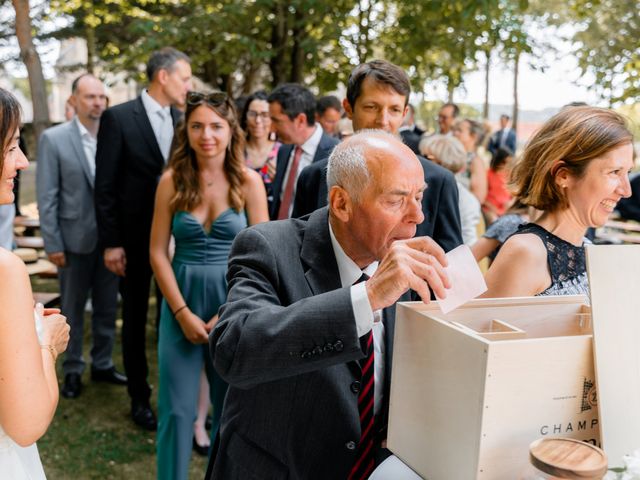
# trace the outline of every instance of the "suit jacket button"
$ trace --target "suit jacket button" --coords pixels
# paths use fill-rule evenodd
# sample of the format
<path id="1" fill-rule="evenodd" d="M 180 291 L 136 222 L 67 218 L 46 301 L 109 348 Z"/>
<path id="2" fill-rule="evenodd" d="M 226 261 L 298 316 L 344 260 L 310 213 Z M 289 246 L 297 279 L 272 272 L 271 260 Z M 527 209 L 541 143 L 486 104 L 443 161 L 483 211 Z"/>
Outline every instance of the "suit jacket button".
<path id="1" fill-rule="evenodd" d="M 315 346 L 312 352 L 315 355 L 319 355 L 323 353 L 323 348 L 319 346 Z"/>
<path id="2" fill-rule="evenodd" d="M 356 448 L 356 442 L 352 441 L 350 441 L 345 444 L 345 445 L 348 450 L 355 450 Z"/>
<path id="3" fill-rule="evenodd" d="M 359 381 L 354 381 L 350 386 L 351 391 L 355 394 L 357 394 L 360 392 L 361 386 L 361 382 Z"/>
<path id="4" fill-rule="evenodd" d="M 341 352 L 343 350 L 344 346 L 343 342 L 341 340 L 337 340 L 334 344 L 334 348 L 337 352 Z"/>

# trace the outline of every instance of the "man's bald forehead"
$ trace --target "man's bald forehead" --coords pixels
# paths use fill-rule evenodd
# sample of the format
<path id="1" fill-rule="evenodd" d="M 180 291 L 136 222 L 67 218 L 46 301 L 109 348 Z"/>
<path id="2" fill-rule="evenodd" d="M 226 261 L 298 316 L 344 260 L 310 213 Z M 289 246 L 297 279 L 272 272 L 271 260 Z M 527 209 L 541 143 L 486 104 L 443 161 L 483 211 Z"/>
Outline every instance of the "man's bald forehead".
<path id="1" fill-rule="evenodd" d="M 369 152 L 371 150 L 388 150 L 403 144 L 397 136 L 382 130 L 361 130 L 337 146 L 336 148 L 362 148 L 365 152 Z"/>

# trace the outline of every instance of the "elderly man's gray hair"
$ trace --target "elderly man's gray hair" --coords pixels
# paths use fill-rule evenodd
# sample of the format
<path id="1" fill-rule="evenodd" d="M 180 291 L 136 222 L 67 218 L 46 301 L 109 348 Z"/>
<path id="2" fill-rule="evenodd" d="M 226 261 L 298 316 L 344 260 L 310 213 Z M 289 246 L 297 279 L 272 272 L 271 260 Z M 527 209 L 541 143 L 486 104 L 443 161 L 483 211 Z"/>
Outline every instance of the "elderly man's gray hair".
<path id="1" fill-rule="evenodd" d="M 370 179 L 370 174 L 364 153 L 374 147 L 367 141 L 373 137 L 398 140 L 400 138 L 388 132 L 380 130 L 367 129 L 359 131 L 355 134 L 336 146 L 329 158 L 327 168 L 327 180 L 328 192 L 334 186 L 339 186 L 345 189 L 354 201 L 359 201 L 362 193 L 367 186 Z"/>

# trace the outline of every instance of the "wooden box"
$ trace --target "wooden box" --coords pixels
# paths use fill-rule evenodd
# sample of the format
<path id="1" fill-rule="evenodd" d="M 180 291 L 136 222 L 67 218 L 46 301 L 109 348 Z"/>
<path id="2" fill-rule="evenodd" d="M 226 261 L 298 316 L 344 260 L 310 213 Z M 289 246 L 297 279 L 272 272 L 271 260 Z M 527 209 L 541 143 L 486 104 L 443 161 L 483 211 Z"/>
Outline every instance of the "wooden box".
<path id="1" fill-rule="evenodd" d="M 527 464 L 529 444 L 542 436 L 561 436 L 599 443 L 598 409 L 596 401 L 590 309 L 584 296 L 547 297 L 475 300 L 448 314 L 442 314 L 436 304 L 404 303 L 397 305 L 390 405 L 388 445 L 392 452 L 423 477 L 432 480 L 468 480 L 473 479 L 514 480 Z"/>

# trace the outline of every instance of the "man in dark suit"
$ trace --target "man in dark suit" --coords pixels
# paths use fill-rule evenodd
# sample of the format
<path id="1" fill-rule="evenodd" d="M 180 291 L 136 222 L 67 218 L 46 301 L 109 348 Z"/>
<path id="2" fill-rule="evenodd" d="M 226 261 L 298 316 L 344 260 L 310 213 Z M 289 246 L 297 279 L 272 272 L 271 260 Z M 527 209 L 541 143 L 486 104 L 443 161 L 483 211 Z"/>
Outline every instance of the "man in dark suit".
<path id="1" fill-rule="evenodd" d="M 338 123 L 342 116 L 342 107 L 339 99 L 335 95 L 322 96 L 317 101 L 315 120 L 322 126 L 324 132 L 328 135 L 334 137 L 338 137 Z"/>
<path id="2" fill-rule="evenodd" d="M 410 85 L 408 77 L 402 69 L 386 61 L 375 60 L 356 67 L 351 74 L 347 86 L 347 95 L 343 103 L 345 111 L 353 123 L 355 132 L 364 129 L 381 129 L 397 135 L 406 112 L 410 91 Z M 425 235 L 431 237 L 447 252 L 462 243 L 457 185 L 451 172 L 421 157 L 418 157 L 424 169 L 424 180 L 428 184 L 423 199 L 424 222 L 418 226 L 417 235 Z M 327 204 L 326 161 L 315 163 L 302 171 L 298 182 L 293 212 L 293 217 L 299 217 L 309 213 Z"/>
<path id="3" fill-rule="evenodd" d="M 416 155 L 420 155 L 419 148 L 419 144 L 422 134 L 424 134 L 424 130 L 418 128 L 415 122 L 415 108 L 410 104 L 408 104 L 406 113 L 402 124 L 398 131 L 402 138 L 404 143 L 412 149 Z"/>
<path id="4" fill-rule="evenodd" d="M 191 85 L 190 60 L 186 55 L 172 48 L 164 48 L 152 54 L 147 65 L 148 86 L 138 98 L 106 110 L 103 115 L 98 135 L 95 188 L 96 213 L 100 245 L 104 252 L 104 262 L 108 269 L 121 277 L 121 291 L 123 299 L 123 322 L 122 341 L 124 365 L 128 380 L 128 391 L 131 398 L 131 414 L 135 423 L 149 430 L 156 430 L 156 419 L 149 402 L 151 390 L 147 382 L 148 369 L 145 348 L 145 332 L 150 282 L 152 273 L 149 261 L 149 241 L 155 193 L 158 180 L 168 159 L 175 125 L 181 114 L 173 105 L 183 105 Z"/>
<path id="5" fill-rule="evenodd" d="M 493 156 L 497 152 L 499 148 L 506 148 L 515 153 L 516 149 L 516 135 L 514 130 L 508 126 L 510 119 L 509 115 L 504 114 L 500 116 L 500 129 L 492 135 L 488 144 L 488 150 Z"/>
<path id="6" fill-rule="evenodd" d="M 386 431 L 396 302 L 411 288 L 428 300 L 430 286 L 440 295 L 449 284 L 443 269 L 444 251 L 428 237 L 412 238 L 423 219 L 421 199 L 425 187 L 421 165 L 413 153 L 394 136 L 382 131 L 358 133 L 335 148 L 329 163 L 330 205 L 303 218 L 263 224 L 245 230 L 237 236 L 230 255 L 228 302 L 220 309 L 220 319 L 209 340 L 216 369 L 230 385 L 224 407 L 218 444 L 207 478 L 228 480 L 252 478 L 328 479 L 366 479 L 386 451 L 382 449 Z"/>
<path id="7" fill-rule="evenodd" d="M 304 167 L 327 158 L 338 141 L 325 133 L 320 125 L 315 121 L 316 101 L 312 93 L 304 87 L 298 84 L 283 84 L 275 89 L 268 98 L 272 127 L 276 132 L 279 140 L 285 144 L 279 149 L 277 157 L 276 172 L 273 182 L 273 202 L 269 207 L 271 219 L 282 219 L 290 217 L 297 180 L 300 172 Z"/>
<path id="8" fill-rule="evenodd" d="M 85 367 L 83 356 L 84 309 L 88 294 L 91 289 L 92 307 L 91 334 L 92 338 L 91 359 L 91 379 L 124 385 L 127 377 L 116 371 L 112 360 L 117 304 L 118 278 L 104 266 L 98 242 L 94 201 L 95 152 L 101 115 L 106 107 L 106 98 L 103 82 L 89 74 L 83 74 L 73 81 L 70 101 L 76 113 L 72 120 L 44 131 L 39 141 L 36 179 L 41 228 L 48 259 L 58 267 L 61 297 L 61 306 L 71 327 L 69 344 L 63 365 L 64 379 L 61 393 L 64 398 L 75 398 L 80 395 L 82 387 L 81 377 Z"/>

